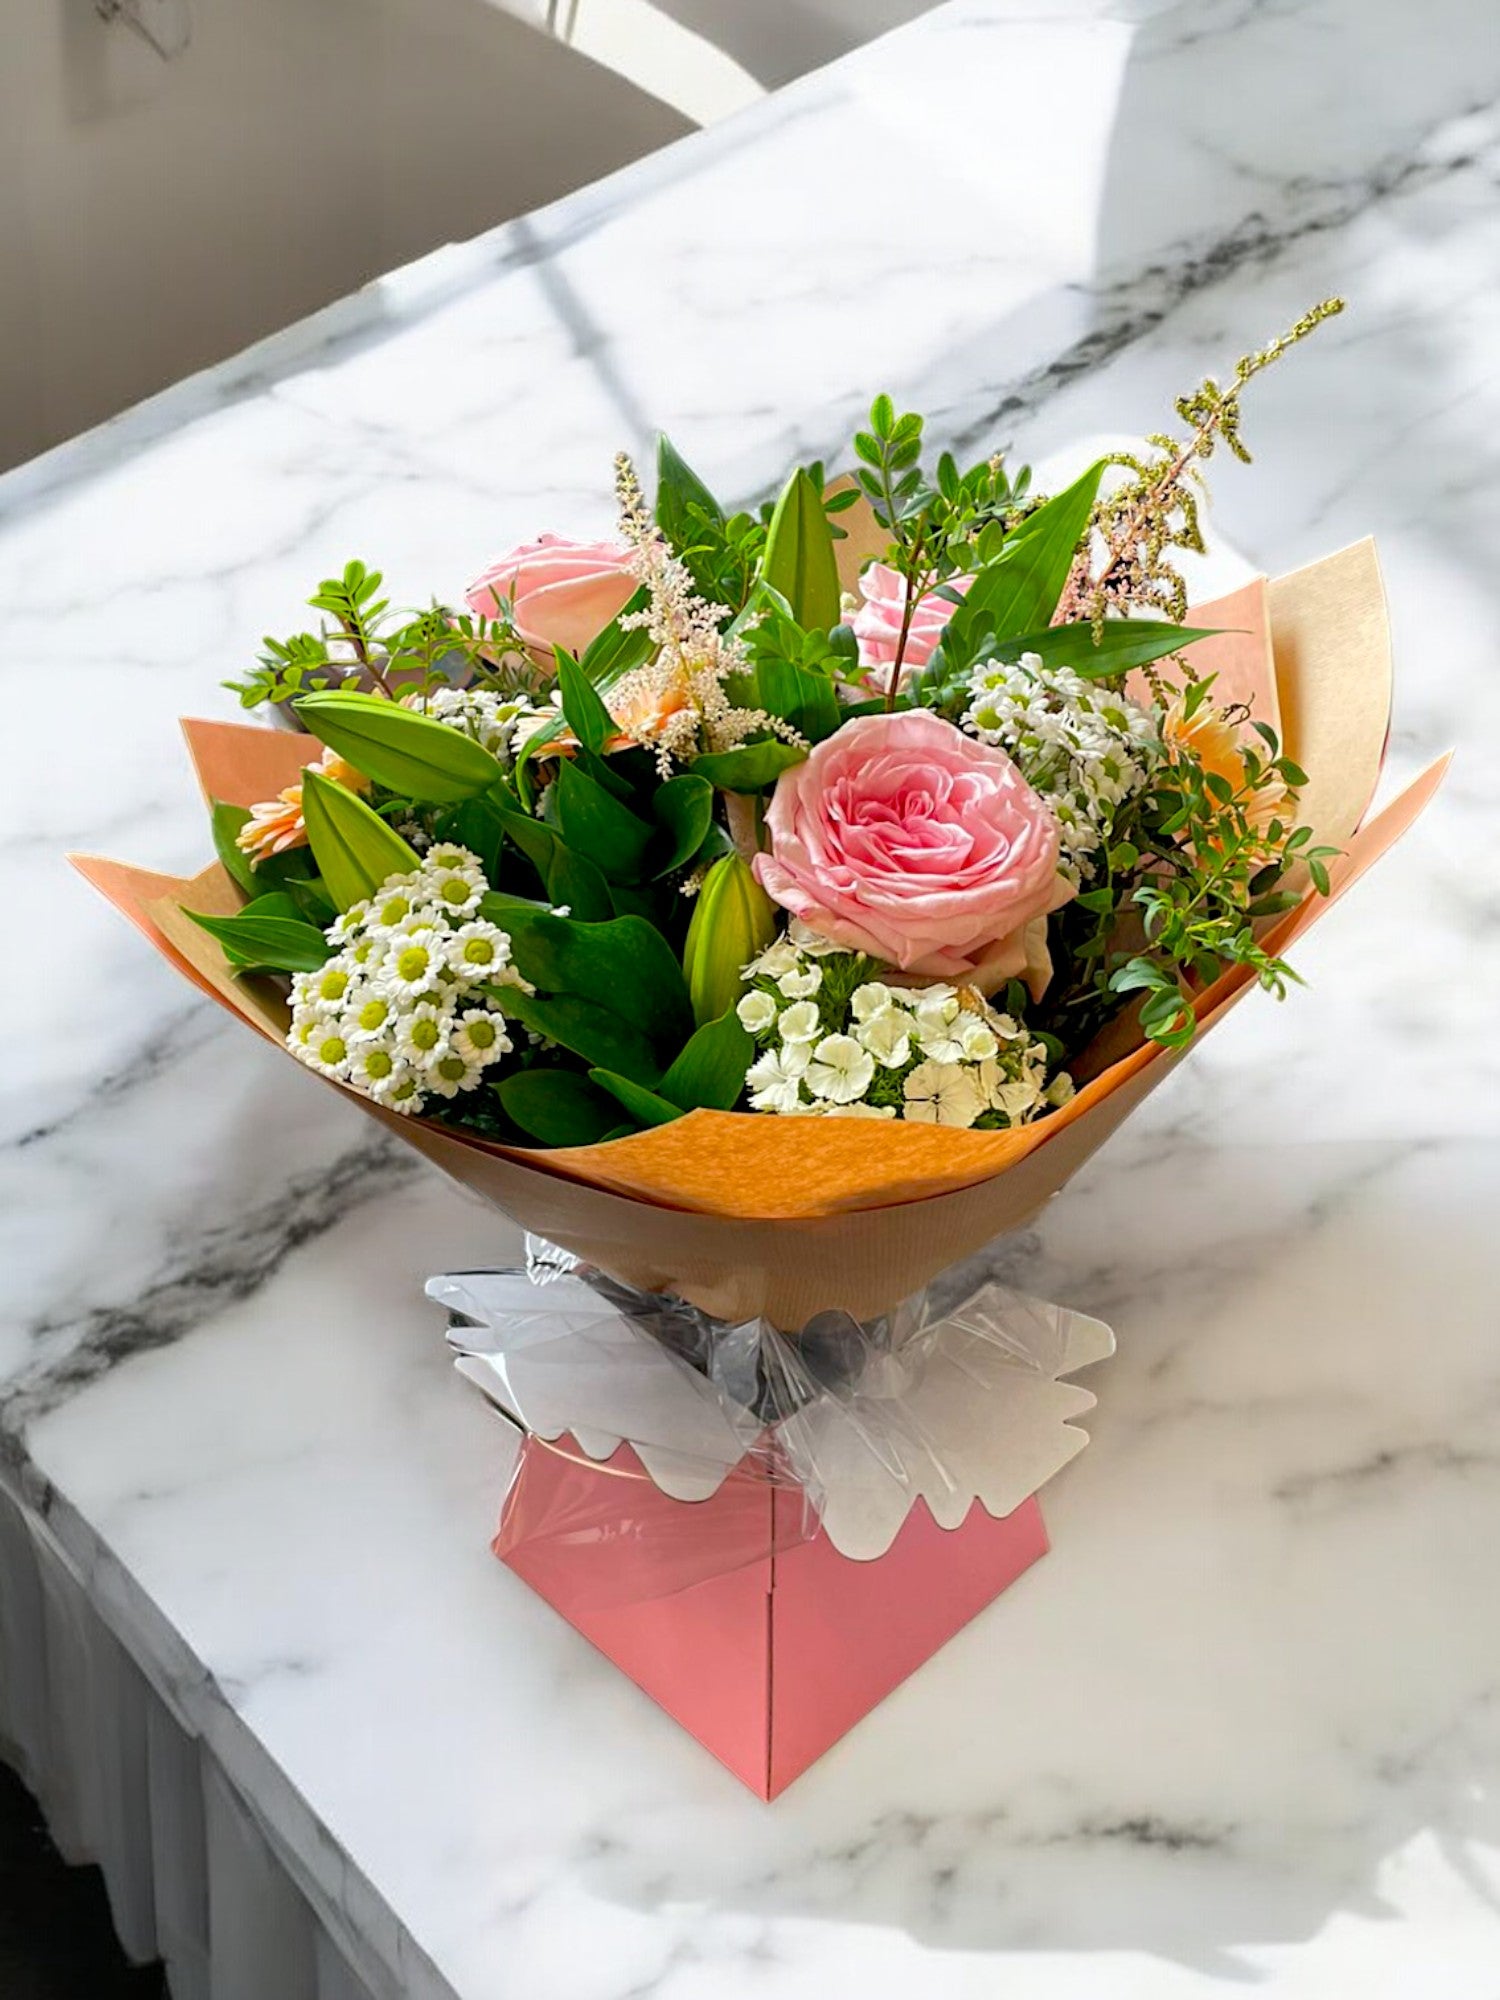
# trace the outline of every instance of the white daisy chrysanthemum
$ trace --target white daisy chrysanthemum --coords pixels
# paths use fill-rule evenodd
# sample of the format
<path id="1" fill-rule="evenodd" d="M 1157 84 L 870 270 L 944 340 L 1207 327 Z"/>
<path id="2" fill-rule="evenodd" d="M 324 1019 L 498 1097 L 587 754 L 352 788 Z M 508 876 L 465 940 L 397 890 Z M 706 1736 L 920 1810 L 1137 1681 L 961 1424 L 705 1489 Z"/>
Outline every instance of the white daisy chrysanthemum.
<path id="1" fill-rule="evenodd" d="M 335 1021 L 323 1021 L 315 1032 L 305 1038 L 296 1051 L 308 1065 L 324 1075 L 341 1079 L 349 1074 L 352 1059 L 350 1044 Z"/>
<path id="2" fill-rule="evenodd" d="M 438 1006 L 428 1004 L 414 1006 L 410 1011 L 398 1016 L 394 1034 L 395 1047 L 416 1066 L 425 1067 L 437 1060 L 448 1049 L 452 1018 L 446 1010 Z"/>
<path id="3" fill-rule="evenodd" d="M 513 1048 L 505 1017 L 485 1003 L 485 988 L 497 982 L 525 987 L 510 960 L 510 940 L 505 930 L 474 915 L 488 886 L 477 858 L 461 847 L 445 844 L 432 848 L 420 871 L 388 878 L 368 901 L 351 906 L 327 933 L 341 947 L 318 972 L 298 974 L 292 984 L 293 1010 L 287 1045 L 305 1064 L 355 1085 L 376 1101 L 404 1114 L 418 1112 L 429 1095 L 452 1098 L 478 1084 L 485 1071 Z"/>
<path id="4" fill-rule="evenodd" d="M 339 959 L 332 959 L 318 971 L 308 976 L 308 984 L 304 991 L 306 1003 L 319 1009 L 327 1017 L 342 1011 L 353 974 Z"/>
<path id="5" fill-rule="evenodd" d="M 511 1049 L 512 1043 L 505 1029 L 504 1017 L 482 1009 L 471 1009 L 456 1017 L 452 1022 L 451 1045 L 455 1052 L 472 1068 L 481 1069 L 496 1061 Z"/>
<path id="6" fill-rule="evenodd" d="M 873 1056 L 850 1035 L 839 1033 L 823 1037 L 814 1048 L 805 1078 L 808 1088 L 816 1096 L 835 1103 L 848 1104 L 862 1098 L 873 1078 L 875 1065 Z"/>
<path id="7" fill-rule="evenodd" d="M 506 933 L 485 919 L 473 919 L 456 929 L 446 943 L 446 964 L 464 979 L 477 981 L 496 976 L 506 968 L 510 954 L 510 942 Z"/>
<path id="8" fill-rule="evenodd" d="M 368 977 L 374 975 L 384 963 L 389 951 L 388 941 L 383 935 L 371 934 L 356 939 L 346 946 L 342 956 L 355 971 Z"/>
<path id="9" fill-rule="evenodd" d="M 389 991 L 403 998 L 414 998 L 432 992 L 438 985 L 446 962 L 443 939 L 440 933 L 433 931 L 414 934 L 400 934 L 393 938 L 379 976 Z"/>
<path id="10" fill-rule="evenodd" d="M 395 1014 L 395 1001 L 375 985 L 367 981 L 351 984 L 346 994 L 343 1011 L 343 1026 L 352 1042 L 372 1041 L 386 1034 L 392 1025 Z"/>
<path id="11" fill-rule="evenodd" d="M 481 1074 L 481 1066 L 469 1063 L 458 1051 L 450 1046 L 425 1068 L 423 1080 L 424 1086 L 445 1099 L 451 1099 L 477 1082 Z"/>
<path id="12" fill-rule="evenodd" d="M 440 687 L 426 691 L 416 691 L 403 698 L 405 704 L 475 739 L 496 758 L 508 763 L 518 753 L 526 737 L 548 716 L 525 697 L 508 697 L 480 688 Z"/>
<path id="13" fill-rule="evenodd" d="M 972 1072 L 961 1064 L 929 1060 L 918 1065 L 904 1080 L 905 1118 L 912 1120 L 962 1128 L 971 1127 L 986 1108 L 985 1099 Z"/>
<path id="14" fill-rule="evenodd" d="M 381 1090 L 378 1101 L 390 1109 L 404 1115 L 414 1115 L 421 1110 L 423 1102 L 420 1080 L 416 1074 L 408 1069 L 401 1069 L 393 1077 L 389 1084 Z"/>
<path id="15" fill-rule="evenodd" d="M 455 869 L 430 870 L 430 889 L 444 913 L 452 921 L 471 916 L 477 911 L 486 886 L 482 877 L 472 872 Z"/>
<path id="16" fill-rule="evenodd" d="M 415 891 L 418 878 L 414 876 L 393 877 L 367 905 L 369 926 L 374 930 L 393 932 L 409 920 L 420 907 Z"/>
<path id="17" fill-rule="evenodd" d="M 384 1101 L 410 1072 L 399 1056 L 383 1043 L 373 1042 L 355 1046 L 348 1077 L 379 1101 Z"/>

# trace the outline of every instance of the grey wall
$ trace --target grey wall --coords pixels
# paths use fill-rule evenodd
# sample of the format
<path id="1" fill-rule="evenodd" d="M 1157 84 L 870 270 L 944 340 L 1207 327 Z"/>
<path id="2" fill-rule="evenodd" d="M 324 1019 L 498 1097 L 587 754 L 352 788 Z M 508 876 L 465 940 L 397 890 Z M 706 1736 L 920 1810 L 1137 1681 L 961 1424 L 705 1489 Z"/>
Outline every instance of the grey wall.
<path id="1" fill-rule="evenodd" d="M 25 0 L 7 8 L 0 54 L 0 466 L 29 456 L 443 242 L 465 238 L 628 162 L 686 129 L 678 114 L 481 0 L 185 0 L 193 34 L 183 54 L 166 63 L 124 25 L 102 22 L 93 0 Z"/>

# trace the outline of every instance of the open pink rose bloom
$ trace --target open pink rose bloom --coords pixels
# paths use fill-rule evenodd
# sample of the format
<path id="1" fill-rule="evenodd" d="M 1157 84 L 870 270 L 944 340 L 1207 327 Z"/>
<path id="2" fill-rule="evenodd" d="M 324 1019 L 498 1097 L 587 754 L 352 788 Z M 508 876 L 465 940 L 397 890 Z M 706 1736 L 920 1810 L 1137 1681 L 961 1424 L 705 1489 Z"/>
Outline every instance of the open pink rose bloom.
<path id="1" fill-rule="evenodd" d="M 550 655 L 554 646 L 579 654 L 615 619 L 638 587 L 629 548 L 614 542 L 580 543 L 547 532 L 506 552 L 487 566 L 464 594 L 476 616 L 497 617 L 503 600 L 509 602 L 516 631 L 527 644 Z"/>
<path id="2" fill-rule="evenodd" d="M 1027 926 L 1068 901 L 1075 891 L 1058 873 L 1059 831 L 1050 811 L 1006 754 L 966 736 L 927 710 L 911 710 L 855 718 L 780 778 L 765 820 L 771 848 L 755 858 L 756 875 L 770 896 L 827 938 L 917 976 L 973 984 L 991 992 L 1028 967 Z"/>
<path id="3" fill-rule="evenodd" d="M 898 687 L 927 665 L 956 606 L 956 600 L 933 589 L 919 596 L 906 620 L 906 582 L 899 572 L 884 562 L 869 563 L 860 577 L 859 586 L 865 601 L 851 621 L 861 664 L 870 669 L 869 686 L 878 692 L 887 692 L 899 650 L 900 656 Z M 972 582 L 972 575 L 961 573 L 951 577 L 945 587 L 965 595 Z M 904 648 L 901 643 L 903 623 L 906 627 Z"/>

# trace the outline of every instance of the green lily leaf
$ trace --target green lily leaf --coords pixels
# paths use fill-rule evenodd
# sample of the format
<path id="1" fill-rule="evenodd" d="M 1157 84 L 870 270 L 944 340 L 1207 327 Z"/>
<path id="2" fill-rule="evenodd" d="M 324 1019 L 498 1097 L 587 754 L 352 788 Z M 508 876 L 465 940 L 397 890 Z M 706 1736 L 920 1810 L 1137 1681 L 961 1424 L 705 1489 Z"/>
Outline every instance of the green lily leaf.
<path id="1" fill-rule="evenodd" d="M 573 1071 L 537 1067 L 510 1074 L 494 1087 L 505 1112 L 521 1130 L 548 1146 L 587 1146 L 602 1140 L 617 1126 L 619 1103 Z"/>
<path id="2" fill-rule="evenodd" d="M 464 801 L 439 816 L 434 826 L 439 839 L 462 846 L 476 855 L 488 881 L 493 884 L 498 878 L 505 837 L 505 820 L 495 801 L 493 791 L 481 797 Z"/>
<path id="3" fill-rule="evenodd" d="M 390 700 L 353 691 L 331 690 L 306 696 L 293 704 L 299 719 L 317 737 L 375 783 L 403 797 L 436 804 L 454 803 L 485 793 L 503 773 L 493 754 L 464 732 Z"/>
<path id="4" fill-rule="evenodd" d="M 668 1123 L 683 1115 L 682 1109 L 626 1076 L 602 1067 L 596 1067 L 589 1070 L 589 1080 L 611 1094 L 640 1126 L 650 1127 Z"/>
<path id="5" fill-rule="evenodd" d="M 496 986 L 485 989 L 505 1014 L 589 1063 L 643 1079 L 657 1077 L 660 1068 L 647 1037 L 608 1008 L 574 993 L 528 995 L 511 986 Z"/>
<path id="6" fill-rule="evenodd" d="M 691 772 L 673 777 L 658 788 L 651 798 L 651 810 L 667 842 L 667 857 L 655 871 L 657 878 L 685 865 L 697 855 L 709 833 L 713 812 L 713 788 L 706 778 Z"/>
<path id="7" fill-rule="evenodd" d="M 573 916 L 588 922 L 605 921 L 614 914 L 614 902 L 604 876 L 586 857 L 569 849 L 554 827 L 522 812 L 501 787 L 486 799 L 514 844 L 532 865 L 546 890 L 549 903 L 565 904 Z"/>
<path id="8" fill-rule="evenodd" d="M 679 1048 L 694 1026 L 683 972 L 666 938 L 645 917 L 630 915 L 595 923 L 559 917 L 514 898 L 492 895 L 483 898 L 481 912 L 511 935 L 516 968 L 542 994 L 588 997 L 637 1030 L 654 1045 L 670 1053 Z M 605 1067 L 625 1067 L 605 1061 Z"/>
<path id="9" fill-rule="evenodd" d="M 420 860 L 413 848 L 355 794 L 343 786 L 309 769 L 302 780 L 303 814 L 310 846 L 326 891 L 341 912 L 369 897 L 392 875 L 410 873 L 420 868 Z"/>
<path id="10" fill-rule="evenodd" d="M 1217 628 L 1190 628 L 1158 620 L 1125 618 L 1105 621 L 1096 643 L 1092 624 L 1086 621 L 1047 628 L 1005 641 L 1005 657 L 1016 660 L 1024 653 L 1036 653 L 1047 667 L 1068 667 L 1085 679 L 1105 679 L 1120 675 L 1217 634 Z"/>
<path id="11" fill-rule="evenodd" d="M 799 625 L 826 633 L 840 622 L 840 593 L 833 538 L 821 492 L 803 467 L 792 474 L 773 512 L 761 566 L 763 579 L 783 596 Z"/>
<path id="12" fill-rule="evenodd" d="M 249 809 L 214 800 L 211 810 L 212 835 L 217 855 L 226 872 L 247 896 L 255 896 L 259 887 L 249 855 L 237 845 L 236 835 L 251 817 Z"/>
<path id="13" fill-rule="evenodd" d="M 325 964 L 333 951 L 322 931 L 291 916 L 244 911 L 229 917 L 217 917 L 184 910 L 192 920 L 220 942 L 237 967 L 292 972 L 313 971 Z M 278 896 L 259 900 L 280 905 L 283 899 Z"/>
<path id="14" fill-rule="evenodd" d="M 946 664 L 971 663 L 983 638 L 991 632 L 999 640 L 1046 627 L 1062 593 L 1078 545 L 1086 532 L 1104 468 L 1101 460 L 1027 519 L 1007 539 L 998 557 L 977 573 L 974 582 L 946 625 L 939 649 Z"/>
<path id="15" fill-rule="evenodd" d="M 616 907 L 609 886 L 601 872 L 583 855 L 575 852 L 554 836 L 552 853 L 544 877 L 548 899 L 554 906 L 565 907 L 573 918 L 583 922 L 603 922 L 615 915 Z"/>
<path id="16" fill-rule="evenodd" d="M 594 863 L 608 881 L 632 882 L 639 881 L 652 835 L 652 828 L 571 761 L 562 761 L 552 787 L 559 833 L 570 848 Z"/>
<path id="17" fill-rule="evenodd" d="M 721 541 L 726 519 L 722 508 L 708 488 L 663 434 L 657 440 L 657 489 L 654 508 L 656 520 L 671 547 L 686 565 L 698 589 L 712 595 L 712 565 L 701 559 L 706 541 Z"/>
<path id="18" fill-rule="evenodd" d="M 739 793 L 759 792 L 772 786 L 783 771 L 806 759 L 807 751 L 774 738 L 761 742 L 742 745 L 732 750 L 704 755 L 694 760 L 691 770 L 719 789 Z"/>
<path id="19" fill-rule="evenodd" d="M 597 755 L 602 753 L 605 743 L 618 731 L 594 684 L 574 657 L 561 648 L 554 648 L 558 684 L 561 691 L 563 715 L 576 738 L 585 749 Z"/>
<path id="20" fill-rule="evenodd" d="M 732 1009 L 698 1028 L 655 1087 L 662 1098 L 686 1110 L 700 1108 L 731 1110 L 743 1091 L 747 1069 L 753 1059 L 755 1045 Z"/>

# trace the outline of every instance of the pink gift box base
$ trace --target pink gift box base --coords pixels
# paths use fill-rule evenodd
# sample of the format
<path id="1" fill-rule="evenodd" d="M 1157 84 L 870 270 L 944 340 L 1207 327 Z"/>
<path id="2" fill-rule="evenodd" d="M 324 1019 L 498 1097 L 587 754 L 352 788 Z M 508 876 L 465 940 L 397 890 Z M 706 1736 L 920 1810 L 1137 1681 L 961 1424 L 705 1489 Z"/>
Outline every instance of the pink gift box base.
<path id="1" fill-rule="evenodd" d="M 919 1498 L 886 1554 L 866 1562 L 844 1557 L 820 1529 L 807 1537 L 800 1493 L 738 1470 L 708 1500 L 674 1500 L 656 1488 L 627 1444 L 596 1466 L 565 1437 L 552 1446 L 528 1437 L 495 1550 L 509 1567 L 757 1795 L 772 1800 L 1048 1550 L 1048 1539 L 1035 1496 L 998 1520 L 976 1501 L 959 1528 L 944 1530 Z"/>

